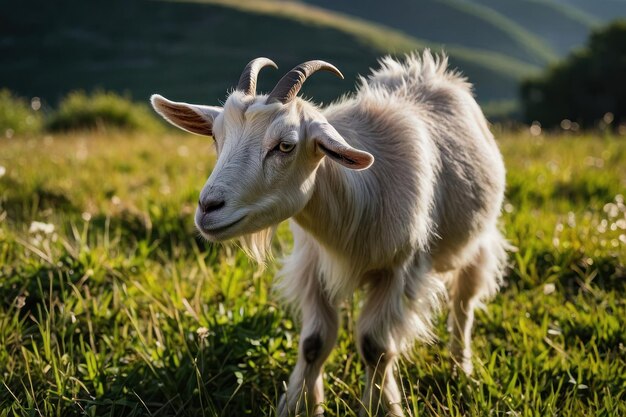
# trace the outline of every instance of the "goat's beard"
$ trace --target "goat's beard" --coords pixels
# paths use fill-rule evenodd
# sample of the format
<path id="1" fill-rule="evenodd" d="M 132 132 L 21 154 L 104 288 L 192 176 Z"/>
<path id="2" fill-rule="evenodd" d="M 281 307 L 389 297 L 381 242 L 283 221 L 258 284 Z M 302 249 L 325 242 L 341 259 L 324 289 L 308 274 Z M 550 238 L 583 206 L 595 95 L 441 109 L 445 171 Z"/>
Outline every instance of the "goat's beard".
<path id="1" fill-rule="evenodd" d="M 253 259 L 262 267 L 264 267 L 266 259 L 271 256 L 271 242 L 277 227 L 277 225 L 273 225 L 253 233 L 242 235 L 239 239 L 242 248 L 246 255 Z"/>

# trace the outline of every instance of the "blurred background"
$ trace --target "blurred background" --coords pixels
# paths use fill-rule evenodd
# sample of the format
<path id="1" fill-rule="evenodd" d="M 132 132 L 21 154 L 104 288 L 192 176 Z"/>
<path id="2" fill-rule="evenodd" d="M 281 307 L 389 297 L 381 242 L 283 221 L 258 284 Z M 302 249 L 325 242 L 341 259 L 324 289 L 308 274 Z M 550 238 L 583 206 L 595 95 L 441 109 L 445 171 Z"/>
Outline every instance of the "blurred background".
<path id="1" fill-rule="evenodd" d="M 321 58 L 337 65 L 347 77 L 344 81 L 318 75 L 305 85 L 304 95 L 318 102 L 328 102 L 354 88 L 357 74 L 367 74 L 380 56 L 430 48 L 449 53 L 452 65 L 462 71 L 474 85 L 478 100 L 491 120 L 539 121 L 553 126 L 566 119 L 576 123 L 597 123 L 608 111 L 615 116 L 624 109 L 626 30 L 623 25 L 614 27 L 613 36 L 606 35 L 589 51 L 590 36 L 618 18 L 626 16 L 626 0 L 329 0 L 283 1 L 188 0 L 168 1 L 136 0 L 85 1 L 75 0 L 44 1 L 27 0 L 3 3 L 0 16 L 0 86 L 25 99 L 38 98 L 35 105 L 50 113 L 70 91 L 114 91 L 142 104 L 156 91 L 176 100 L 214 104 L 225 98 L 227 90 L 234 86 L 245 64 L 256 56 L 267 56 L 279 64 L 280 71 L 263 71 L 259 88 L 268 92 L 283 73 L 304 60 Z M 601 103 L 589 105 L 594 109 L 572 108 L 572 101 L 589 102 L 589 95 L 603 95 Z M 545 79 L 557 72 L 558 84 L 546 86 Z M 618 104 L 605 89 L 621 90 Z M 576 69 L 564 71 L 564 61 Z M 597 77 L 584 86 L 580 80 Z"/>

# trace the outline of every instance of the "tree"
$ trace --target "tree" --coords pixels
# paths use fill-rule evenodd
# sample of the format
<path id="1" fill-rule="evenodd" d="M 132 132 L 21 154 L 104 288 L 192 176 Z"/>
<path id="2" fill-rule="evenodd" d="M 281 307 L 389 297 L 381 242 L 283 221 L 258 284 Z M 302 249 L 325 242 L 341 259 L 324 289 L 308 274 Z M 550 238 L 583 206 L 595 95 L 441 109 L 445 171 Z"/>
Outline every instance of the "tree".
<path id="1" fill-rule="evenodd" d="M 551 67 L 542 75 L 536 78 L 525 80 L 521 86 L 521 96 L 526 122 L 538 121 L 545 127 L 551 127 L 560 124 L 562 120 L 567 119 L 584 127 L 594 127 L 608 113 L 612 113 L 615 125 L 626 122 L 626 21 L 617 21 L 592 33 L 586 47 L 571 54 L 563 61 Z"/>

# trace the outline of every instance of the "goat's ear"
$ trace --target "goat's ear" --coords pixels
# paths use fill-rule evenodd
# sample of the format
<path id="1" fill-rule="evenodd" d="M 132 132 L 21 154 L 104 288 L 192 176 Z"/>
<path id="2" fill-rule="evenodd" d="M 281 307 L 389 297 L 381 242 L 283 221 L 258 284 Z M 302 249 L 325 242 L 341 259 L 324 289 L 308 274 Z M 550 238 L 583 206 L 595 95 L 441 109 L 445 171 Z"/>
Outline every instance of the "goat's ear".
<path id="1" fill-rule="evenodd" d="M 340 134 L 336 130 L 333 126 L 326 122 L 313 122 L 310 126 L 309 135 L 314 141 L 317 149 L 336 162 L 348 168 L 356 170 L 361 170 L 369 168 L 374 161 L 374 157 L 370 153 L 356 149 L 350 146 Z"/>
<path id="2" fill-rule="evenodd" d="M 170 123 L 182 129 L 195 134 L 209 136 L 213 136 L 213 123 L 216 117 L 222 112 L 222 108 L 218 107 L 197 105 L 180 102 L 174 102 L 166 99 L 159 95 L 155 94 L 151 96 L 151 103 L 154 109 L 166 120 Z"/>

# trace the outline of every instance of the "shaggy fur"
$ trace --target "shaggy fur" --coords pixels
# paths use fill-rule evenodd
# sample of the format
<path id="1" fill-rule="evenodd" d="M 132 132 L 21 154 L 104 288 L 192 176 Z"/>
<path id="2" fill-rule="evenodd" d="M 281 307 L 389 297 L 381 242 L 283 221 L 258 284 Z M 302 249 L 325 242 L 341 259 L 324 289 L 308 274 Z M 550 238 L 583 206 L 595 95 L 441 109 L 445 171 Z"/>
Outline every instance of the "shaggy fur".
<path id="1" fill-rule="evenodd" d="M 265 104 L 265 96 L 246 96 L 239 92 L 232 93 L 220 114 L 205 118 L 217 141 L 219 160 L 201 195 L 201 201 L 227 195 L 225 209 L 196 216 L 196 223 L 207 238 L 218 241 L 244 235 L 252 254 L 260 259 L 271 239 L 268 229 L 290 216 L 294 240 L 294 250 L 284 261 L 278 285 L 287 300 L 301 311 L 302 328 L 299 358 L 278 412 L 283 417 L 307 404 L 311 413 L 322 413 L 323 392 L 322 367 L 335 342 L 339 325 L 338 304 L 359 289 L 364 289 L 364 301 L 357 325 L 357 345 L 367 367 L 367 388 L 363 398 L 364 412 L 383 409 L 392 414 L 403 415 L 400 392 L 393 376 L 393 363 L 418 340 L 429 341 L 433 338 L 431 322 L 447 292 L 450 300 L 451 351 L 454 366 L 471 373 L 471 331 L 474 307 L 497 291 L 506 261 L 506 243 L 496 227 L 504 192 L 505 172 L 502 159 L 486 121 L 471 92 L 471 86 L 462 76 L 448 70 L 446 57 L 435 58 L 427 50 L 421 55 L 408 55 L 402 63 L 387 56 L 368 78 L 361 78 L 357 92 L 322 110 L 299 98 L 286 104 Z M 296 153 L 273 155 L 270 150 L 281 140 L 297 143 Z M 213 233 L 213 224 L 225 224 L 243 214 L 244 218 L 229 230 Z M 152 103 L 168 120 L 172 120 L 155 99 Z M 194 132 L 181 122 L 175 124 Z"/>

